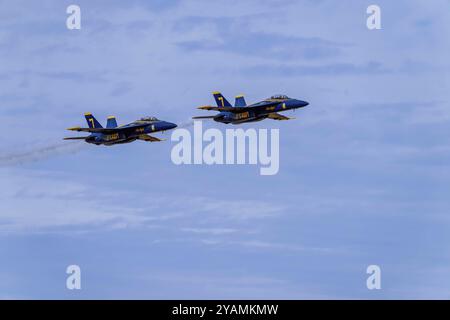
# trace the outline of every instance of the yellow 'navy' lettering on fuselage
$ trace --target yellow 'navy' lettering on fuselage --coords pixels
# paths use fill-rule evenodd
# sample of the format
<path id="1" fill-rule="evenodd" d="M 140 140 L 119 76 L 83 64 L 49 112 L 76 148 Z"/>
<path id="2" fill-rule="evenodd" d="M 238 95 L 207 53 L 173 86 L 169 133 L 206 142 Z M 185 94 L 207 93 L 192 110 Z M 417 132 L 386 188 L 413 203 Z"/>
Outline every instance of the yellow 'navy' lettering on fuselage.
<path id="1" fill-rule="evenodd" d="M 237 120 L 242 119 L 249 118 L 249 112 L 244 112 L 242 113 L 238 113 L 235 115 L 235 119 L 239 119 Z"/>
<path id="2" fill-rule="evenodd" d="M 119 139 L 119 134 L 117 133 L 113 133 L 115 134 L 105 135 L 105 139 L 106 141 L 115 140 Z"/>

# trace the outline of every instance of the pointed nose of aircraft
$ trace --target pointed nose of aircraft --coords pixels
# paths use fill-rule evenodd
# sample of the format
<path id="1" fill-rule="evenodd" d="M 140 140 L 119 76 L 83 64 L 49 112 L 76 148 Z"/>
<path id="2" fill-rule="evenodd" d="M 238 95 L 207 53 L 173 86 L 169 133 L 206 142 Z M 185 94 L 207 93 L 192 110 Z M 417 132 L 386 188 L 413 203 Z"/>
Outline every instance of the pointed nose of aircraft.
<path id="1" fill-rule="evenodd" d="M 177 126 L 176 124 L 168 122 L 165 122 L 166 131 L 167 130 L 168 130 L 176 128 Z"/>
<path id="2" fill-rule="evenodd" d="M 299 100 L 298 101 L 297 99 L 296 104 L 298 108 L 305 107 L 308 105 L 309 105 L 309 103 L 305 101 Z"/>

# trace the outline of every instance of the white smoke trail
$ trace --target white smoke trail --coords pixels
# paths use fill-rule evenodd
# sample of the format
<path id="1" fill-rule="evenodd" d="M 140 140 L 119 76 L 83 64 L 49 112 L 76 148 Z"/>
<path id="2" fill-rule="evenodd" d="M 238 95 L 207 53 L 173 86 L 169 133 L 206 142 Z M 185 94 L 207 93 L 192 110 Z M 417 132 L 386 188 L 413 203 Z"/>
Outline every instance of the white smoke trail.
<path id="1" fill-rule="evenodd" d="M 21 152 L 6 154 L 0 154 L 0 166 L 12 166 L 46 159 L 53 156 L 61 154 L 71 153 L 75 153 L 81 150 L 85 145 L 85 141 L 74 141 L 72 142 L 63 142 L 45 146 L 40 147 L 36 147 L 30 150 Z"/>

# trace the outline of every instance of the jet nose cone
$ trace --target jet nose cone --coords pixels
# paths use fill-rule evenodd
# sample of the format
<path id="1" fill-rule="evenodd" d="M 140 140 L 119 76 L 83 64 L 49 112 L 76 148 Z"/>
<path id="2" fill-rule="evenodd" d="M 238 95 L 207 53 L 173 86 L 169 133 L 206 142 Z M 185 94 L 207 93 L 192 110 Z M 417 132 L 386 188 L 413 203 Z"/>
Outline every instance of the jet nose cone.
<path id="1" fill-rule="evenodd" d="M 173 129 L 177 127 L 177 125 L 173 123 L 167 122 L 167 125 L 168 129 Z"/>
<path id="2" fill-rule="evenodd" d="M 306 101 L 298 100 L 298 101 L 297 103 L 299 107 L 305 107 L 309 105 L 310 104 Z"/>

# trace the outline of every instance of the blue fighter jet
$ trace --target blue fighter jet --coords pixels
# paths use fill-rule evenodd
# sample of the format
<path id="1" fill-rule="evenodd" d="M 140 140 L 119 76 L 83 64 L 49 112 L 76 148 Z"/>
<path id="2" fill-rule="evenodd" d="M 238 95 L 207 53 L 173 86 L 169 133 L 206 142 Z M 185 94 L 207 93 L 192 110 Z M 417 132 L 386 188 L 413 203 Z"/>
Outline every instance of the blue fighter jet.
<path id="1" fill-rule="evenodd" d="M 117 125 L 116 117 L 108 117 L 106 128 L 103 128 L 101 124 L 97 121 L 91 113 L 86 113 L 85 117 L 88 124 L 88 128 L 76 127 L 68 128 L 70 131 L 89 132 L 90 136 L 80 137 L 68 137 L 63 140 L 84 140 L 88 143 L 91 143 L 97 145 L 104 145 L 108 146 L 116 144 L 120 144 L 132 142 L 136 140 L 141 140 L 150 142 L 161 141 L 163 140 L 148 134 L 152 133 L 169 130 L 178 126 L 176 124 L 160 120 L 154 117 L 145 117 L 128 124 L 120 126 Z"/>
<path id="2" fill-rule="evenodd" d="M 235 97 L 235 106 L 232 106 L 220 92 L 212 92 L 217 104 L 217 107 L 211 105 L 198 107 L 198 109 L 219 111 L 218 114 L 211 116 L 197 116 L 192 119 L 212 119 L 217 122 L 236 124 L 259 121 L 263 120 L 267 118 L 277 120 L 285 120 L 294 119 L 279 114 L 278 112 L 300 108 L 307 106 L 309 103 L 305 101 L 290 98 L 285 95 L 276 95 L 262 101 L 247 106 L 245 100 L 242 95 Z"/>

